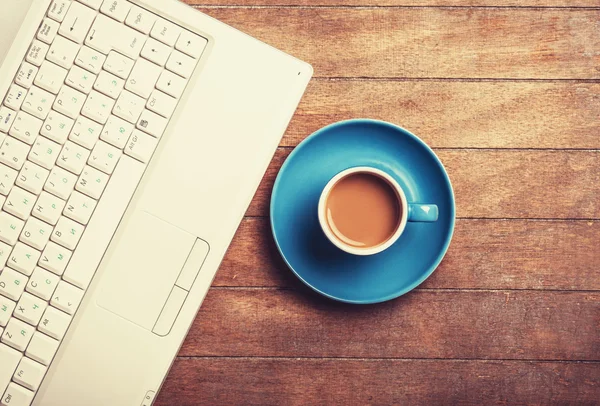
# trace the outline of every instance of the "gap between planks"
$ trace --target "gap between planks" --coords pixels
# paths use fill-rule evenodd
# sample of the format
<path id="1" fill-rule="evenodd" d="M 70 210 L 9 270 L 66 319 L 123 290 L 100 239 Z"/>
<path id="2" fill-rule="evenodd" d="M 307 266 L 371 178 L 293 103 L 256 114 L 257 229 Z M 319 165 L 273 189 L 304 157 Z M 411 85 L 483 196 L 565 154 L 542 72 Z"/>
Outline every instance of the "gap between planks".
<path id="1" fill-rule="evenodd" d="M 258 9 L 503 9 L 509 9 L 522 10 L 526 9 L 537 10 L 564 10 L 591 11 L 600 10 L 600 7 L 586 6 L 435 6 L 431 5 L 427 6 L 403 5 L 345 5 L 341 6 L 325 5 L 287 5 L 283 4 L 279 5 L 252 5 L 234 4 L 220 5 L 196 3 L 188 3 L 187 4 L 195 8 L 216 9 L 235 8 Z"/>
<path id="2" fill-rule="evenodd" d="M 400 362 L 405 361 L 416 361 L 431 362 L 444 361 L 467 362 L 497 363 L 495 362 L 550 363 L 588 364 L 600 364 L 600 361 L 592 360 L 568 360 L 528 359 L 496 358 L 492 359 L 474 358 L 398 358 L 392 357 L 388 358 L 376 357 L 371 358 L 367 357 L 305 357 L 301 356 L 297 357 L 269 356 L 177 356 L 177 359 L 182 360 L 216 359 L 221 360 L 225 359 L 238 360 L 269 360 L 292 361 L 352 361 L 381 362 L 396 361 Z"/>
<path id="3" fill-rule="evenodd" d="M 417 287 L 410 292 L 425 292 L 430 293 L 434 292 L 447 293 L 455 293 L 486 292 L 490 293 L 507 292 L 516 292 L 569 293 L 598 293 L 600 290 L 592 289 L 551 289 L 533 288 L 501 288 L 497 289 L 483 288 L 429 288 Z M 219 290 L 234 290 L 239 291 L 243 290 L 254 291 L 303 291 L 294 287 L 268 286 L 237 286 L 233 285 L 227 286 L 220 285 L 218 286 L 211 286 L 210 289 Z"/>

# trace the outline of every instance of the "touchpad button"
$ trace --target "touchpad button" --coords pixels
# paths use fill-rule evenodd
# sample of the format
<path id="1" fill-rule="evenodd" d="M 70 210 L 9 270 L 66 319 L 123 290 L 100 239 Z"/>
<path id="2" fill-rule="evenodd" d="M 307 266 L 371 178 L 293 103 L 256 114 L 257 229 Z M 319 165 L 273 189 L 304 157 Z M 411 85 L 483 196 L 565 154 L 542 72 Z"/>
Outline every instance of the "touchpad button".
<path id="1" fill-rule="evenodd" d="M 110 258 L 101 265 L 106 269 L 101 282 L 100 293 L 97 301 L 98 305 L 148 330 L 152 330 L 166 302 L 196 240 L 195 236 L 146 212 L 137 211 L 133 215 L 123 233 L 114 242 L 116 249 L 109 251 Z"/>

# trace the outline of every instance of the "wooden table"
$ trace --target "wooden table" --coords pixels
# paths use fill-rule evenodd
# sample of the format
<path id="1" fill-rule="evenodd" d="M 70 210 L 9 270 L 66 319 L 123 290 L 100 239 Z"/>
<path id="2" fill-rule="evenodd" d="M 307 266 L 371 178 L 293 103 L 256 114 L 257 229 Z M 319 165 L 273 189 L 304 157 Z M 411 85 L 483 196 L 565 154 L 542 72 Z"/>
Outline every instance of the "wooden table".
<path id="1" fill-rule="evenodd" d="M 158 399 L 158 405 L 232 405 L 551 404 L 598 404 L 600 397 L 600 6 L 599 0 L 234 0 L 231 5 L 221 0 L 186 0 L 204 12 L 313 64 L 316 73 L 249 210 Z M 268 226 L 268 197 L 278 169 L 293 147 L 313 131 L 336 120 L 366 116 L 394 122 L 416 133 L 434 149 L 444 163 L 455 188 L 457 208 L 456 231 L 448 253 L 438 270 L 415 291 L 388 303 L 359 307 L 330 302 L 311 292 L 291 275 L 276 252 Z"/>

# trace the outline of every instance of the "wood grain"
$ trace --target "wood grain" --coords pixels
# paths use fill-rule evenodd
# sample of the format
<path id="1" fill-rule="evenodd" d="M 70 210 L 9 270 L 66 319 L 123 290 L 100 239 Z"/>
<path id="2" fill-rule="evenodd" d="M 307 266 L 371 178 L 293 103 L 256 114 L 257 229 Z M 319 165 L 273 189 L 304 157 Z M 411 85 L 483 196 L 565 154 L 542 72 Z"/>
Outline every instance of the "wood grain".
<path id="1" fill-rule="evenodd" d="M 552 404 L 595 405 L 600 397 L 600 367 L 593 363 L 521 362 L 509 361 L 395 360 L 235 359 L 178 359 L 155 404 L 163 406 L 237 405 L 281 406 L 330 405 L 454 405 L 529 404 L 533 405 Z"/>
<path id="2" fill-rule="evenodd" d="M 320 79 L 311 82 L 283 140 L 282 145 L 293 146 L 321 127 L 340 120 L 362 117 L 374 118 L 392 122 L 411 130 L 432 147 L 512 148 L 600 148 L 600 83 L 550 82 L 501 82 L 479 81 L 475 82 L 453 81 L 326 80 Z"/>
<path id="3" fill-rule="evenodd" d="M 454 189 L 458 217 L 497 218 L 550 218 L 573 219 L 600 219 L 600 151 L 559 151 L 477 150 L 436 150 L 437 154 L 446 168 Z M 273 183 L 279 169 L 289 153 L 289 149 L 278 149 L 247 212 L 251 216 L 268 216 L 268 204 Z"/>
<path id="4" fill-rule="evenodd" d="M 467 78 L 563 78 L 586 79 L 600 78 L 600 29 L 598 25 L 600 10 L 580 9 L 432 8 L 408 8 L 399 10 L 386 8 L 203 8 L 204 12 L 313 65 L 316 77 L 354 77 Z"/>
<path id="5" fill-rule="evenodd" d="M 600 360 L 600 292 L 472 291 L 415 291 L 394 301 L 370 306 L 349 306 L 326 299 L 307 289 L 293 290 L 255 289 L 213 289 L 209 293 L 180 352 L 180 356 L 269 356 L 304 357 L 447 358 L 570 360 Z"/>
<path id="6" fill-rule="evenodd" d="M 227 5 L 258 6 L 256 5 L 273 6 L 306 6 L 310 7 L 319 6 L 363 6 L 418 7 L 426 6 L 459 7 L 479 6 L 488 7 L 597 7 L 598 3 L 594 0 L 236 0 L 235 2 Z M 185 3 L 192 5 L 214 5 L 219 6 L 223 5 L 223 0 L 184 0 Z"/>
<path id="7" fill-rule="evenodd" d="M 537 289 L 600 290 L 600 252 L 597 248 L 600 240 L 600 221 L 467 220 L 459 219 L 456 224 L 453 240 L 447 255 L 438 269 L 420 288 L 516 289 Z M 242 223 L 216 276 L 213 286 L 299 287 L 301 283 L 293 275 L 281 259 L 271 236 L 268 218 L 246 218 Z"/>

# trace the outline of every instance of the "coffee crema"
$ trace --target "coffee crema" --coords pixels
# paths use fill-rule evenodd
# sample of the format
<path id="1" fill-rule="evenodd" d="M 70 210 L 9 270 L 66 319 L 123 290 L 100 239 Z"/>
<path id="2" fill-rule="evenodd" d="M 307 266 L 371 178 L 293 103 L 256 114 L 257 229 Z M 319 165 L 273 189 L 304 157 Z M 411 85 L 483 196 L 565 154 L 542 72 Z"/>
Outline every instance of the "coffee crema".
<path id="1" fill-rule="evenodd" d="M 339 240 L 348 245 L 359 248 L 371 248 L 383 244 L 393 236 L 401 221 L 402 211 L 399 199 L 396 192 L 388 182 L 375 174 L 359 172 L 348 175 L 337 182 L 331 189 L 327 197 L 325 207 L 327 223 L 331 231 Z"/>

